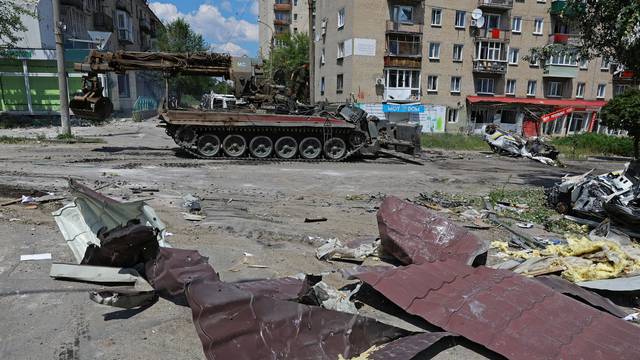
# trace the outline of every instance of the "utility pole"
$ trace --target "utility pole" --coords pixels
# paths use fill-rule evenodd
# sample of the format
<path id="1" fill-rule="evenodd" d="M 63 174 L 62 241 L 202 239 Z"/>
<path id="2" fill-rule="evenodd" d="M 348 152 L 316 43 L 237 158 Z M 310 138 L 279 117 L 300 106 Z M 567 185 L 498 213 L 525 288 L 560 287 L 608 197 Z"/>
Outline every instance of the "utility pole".
<path id="1" fill-rule="evenodd" d="M 54 30 L 56 45 L 56 49 L 57 67 L 59 84 L 60 104 L 61 126 L 61 135 L 71 135 L 71 130 L 69 120 L 70 116 L 69 109 L 69 99 L 67 81 L 67 74 L 65 68 L 63 34 L 63 25 L 60 19 L 60 0 L 53 0 L 53 12 Z"/>
<path id="2" fill-rule="evenodd" d="M 309 36 L 310 40 L 309 47 L 309 90 L 310 97 L 309 101 L 310 105 L 315 105 L 315 41 L 314 20 L 315 0 L 308 0 L 309 10 Z"/>

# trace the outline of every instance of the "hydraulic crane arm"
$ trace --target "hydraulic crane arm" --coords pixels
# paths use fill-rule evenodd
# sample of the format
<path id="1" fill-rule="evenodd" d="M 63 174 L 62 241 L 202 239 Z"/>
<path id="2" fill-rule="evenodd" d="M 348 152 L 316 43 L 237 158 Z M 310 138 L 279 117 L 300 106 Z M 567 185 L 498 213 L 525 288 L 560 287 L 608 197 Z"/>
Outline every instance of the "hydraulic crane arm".
<path id="1" fill-rule="evenodd" d="M 156 71 L 171 75 L 179 74 L 223 77 L 229 79 L 231 75 L 232 57 L 226 54 L 210 53 L 184 53 L 180 54 L 156 52 L 133 52 L 129 51 L 109 52 L 100 52 L 93 49 L 84 63 L 77 63 L 73 66 L 76 71 L 90 73 L 106 73 L 110 72 L 123 73 L 127 71 Z"/>

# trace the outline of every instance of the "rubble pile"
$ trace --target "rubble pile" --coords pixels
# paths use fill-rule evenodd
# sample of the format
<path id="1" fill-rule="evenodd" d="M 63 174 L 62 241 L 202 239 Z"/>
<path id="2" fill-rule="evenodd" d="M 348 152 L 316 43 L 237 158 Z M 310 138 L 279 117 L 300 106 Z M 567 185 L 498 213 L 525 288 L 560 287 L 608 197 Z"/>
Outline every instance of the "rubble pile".
<path id="1" fill-rule="evenodd" d="M 224 281 L 205 257 L 194 250 L 174 249 L 164 240 L 165 226 L 145 202 L 121 203 L 71 181 L 75 200 L 53 215 L 74 254 L 78 264 L 53 264 L 50 275 L 55 278 L 104 284 L 106 288 L 91 293 L 90 298 L 97 303 L 126 308 L 147 308 L 161 297 L 191 308 L 195 327 L 207 359 L 229 358 L 256 359 L 351 359 L 410 359 L 426 351 L 437 352 L 463 341 L 469 341 L 489 349 L 495 357 L 518 358 L 577 358 L 636 359 L 639 328 L 621 319 L 629 314 L 601 296 L 557 277 L 537 280 L 507 269 L 495 269 L 485 266 L 489 244 L 464 228 L 424 207 L 388 195 L 380 206 L 377 217 L 380 239 L 370 248 L 360 241 L 352 243 L 328 242 L 318 258 L 346 257 L 361 258 L 372 255 L 375 249 L 391 262 L 373 266 L 359 266 L 343 271 L 343 276 L 351 282 L 347 291 L 333 288 L 322 281 L 322 277 L 312 275 L 234 282 Z M 610 270 L 596 267 L 596 271 L 635 269 L 636 263 L 629 254 L 607 242 L 589 244 L 577 240 L 566 245 L 554 245 L 538 251 L 540 255 L 566 257 L 590 254 L 593 260 L 620 259 Z M 390 316 L 424 320 L 420 331 L 409 331 L 361 314 L 360 307 L 388 304 L 379 308 Z M 573 269 L 565 269 L 579 276 L 584 274 Z"/>

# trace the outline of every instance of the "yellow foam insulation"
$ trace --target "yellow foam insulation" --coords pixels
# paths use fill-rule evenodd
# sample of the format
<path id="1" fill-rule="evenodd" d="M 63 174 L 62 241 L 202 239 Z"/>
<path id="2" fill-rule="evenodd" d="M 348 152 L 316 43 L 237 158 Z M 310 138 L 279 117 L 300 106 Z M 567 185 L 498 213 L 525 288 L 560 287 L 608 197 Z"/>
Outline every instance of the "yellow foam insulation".
<path id="1" fill-rule="evenodd" d="M 557 264 L 566 268 L 562 273 L 562 277 L 573 282 L 579 282 L 615 278 L 640 271 L 640 258 L 623 250 L 617 243 L 609 241 L 592 241 L 586 237 L 568 236 L 566 245 L 551 245 L 542 250 L 536 250 L 529 252 L 509 250 L 507 242 L 493 242 L 491 246 L 514 258 L 527 259 L 532 257 L 549 256 L 557 256 Z M 575 261 L 576 256 L 589 261 Z M 638 248 L 635 244 L 630 250 L 634 250 Z"/>
<path id="2" fill-rule="evenodd" d="M 384 345 L 382 345 L 378 346 L 374 345 L 366 351 L 360 354 L 359 356 L 350 358 L 350 360 L 368 360 L 370 355 L 376 351 L 382 348 Z M 339 355 L 338 360 L 347 360 L 341 355 Z"/>

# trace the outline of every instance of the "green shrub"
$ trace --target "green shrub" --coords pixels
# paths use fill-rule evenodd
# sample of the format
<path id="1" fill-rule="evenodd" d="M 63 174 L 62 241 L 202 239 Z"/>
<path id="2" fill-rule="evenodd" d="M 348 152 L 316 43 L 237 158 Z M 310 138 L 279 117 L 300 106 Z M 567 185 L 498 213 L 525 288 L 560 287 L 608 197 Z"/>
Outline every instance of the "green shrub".
<path id="1" fill-rule="evenodd" d="M 603 134 L 591 133 L 583 133 L 585 134 L 573 135 L 562 138 L 557 138 L 553 140 L 553 144 L 565 155 L 576 157 L 594 155 L 617 156 L 624 156 L 628 157 L 633 156 L 633 142 L 631 138 L 625 137 L 612 136 Z"/>
<path id="2" fill-rule="evenodd" d="M 421 143 L 423 148 L 433 148 L 451 150 L 477 150 L 475 151 L 489 150 L 488 146 L 481 136 L 443 133 L 445 134 L 422 134 Z"/>

